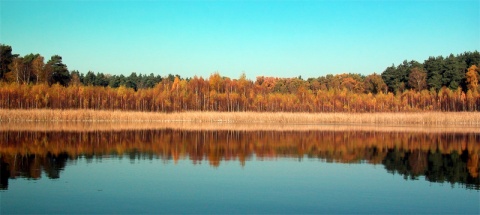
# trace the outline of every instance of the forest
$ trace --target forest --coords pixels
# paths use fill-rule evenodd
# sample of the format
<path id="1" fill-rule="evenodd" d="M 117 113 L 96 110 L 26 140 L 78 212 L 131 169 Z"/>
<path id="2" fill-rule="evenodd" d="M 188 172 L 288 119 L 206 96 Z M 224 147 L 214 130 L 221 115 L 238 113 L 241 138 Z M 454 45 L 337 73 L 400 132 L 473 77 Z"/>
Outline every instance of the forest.
<path id="1" fill-rule="evenodd" d="M 216 71 L 207 78 L 197 76 L 184 78 L 179 75 L 168 74 L 163 76 L 150 74 L 113 75 L 89 71 L 85 74 L 75 70 L 69 71 L 59 55 L 54 55 L 46 62 L 41 54 L 28 54 L 23 57 L 13 53 L 12 46 L 0 44 L 1 53 L 0 82 L 0 109 L 80 109 L 169 112 L 198 111 L 214 111 L 237 112 L 244 111 L 267 112 L 405 112 L 428 111 L 480 111 L 480 89 L 479 85 L 480 71 L 480 55 L 478 51 L 461 53 L 456 55 L 430 57 L 422 63 L 412 60 L 389 66 L 380 74 L 363 75 L 354 73 L 329 75 L 305 79 L 301 77 L 283 78 L 258 76 L 255 81 L 247 79 L 245 73 L 236 78 L 225 77 Z"/>

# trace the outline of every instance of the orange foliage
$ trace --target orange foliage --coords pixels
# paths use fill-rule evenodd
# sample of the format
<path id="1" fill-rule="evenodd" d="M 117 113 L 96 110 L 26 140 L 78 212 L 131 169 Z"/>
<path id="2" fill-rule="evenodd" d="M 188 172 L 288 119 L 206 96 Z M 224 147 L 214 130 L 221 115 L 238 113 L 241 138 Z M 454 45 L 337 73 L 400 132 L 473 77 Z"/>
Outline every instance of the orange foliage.
<path id="1" fill-rule="evenodd" d="M 387 132 L 377 131 L 339 131 L 329 130 L 283 131 L 199 130 L 178 130 L 167 129 L 163 130 L 133 130 L 87 131 L 80 132 L 70 131 L 47 131 L 43 132 L 29 131 L 0 131 L 0 155 L 5 156 L 12 156 L 16 154 L 22 156 L 34 155 L 43 156 L 48 154 L 57 155 L 65 153 L 74 158 L 80 155 L 106 155 L 111 153 L 120 154 L 136 150 L 143 152 L 150 152 L 160 157 L 177 159 L 189 157 L 197 162 L 206 159 L 213 163 L 226 159 L 244 159 L 254 155 L 259 158 L 292 157 L 316 157 L 337 162 L 358 162 L 364 160 L 374 163 L 382 160 L 388 150 L 396 149 L 414 153 L 419 153 L 439 151 L 444 154 L 467 151 L 469 155 L 468 168 L 474 174 L 478 169 L 478 156 L 480 152 L 478 134 L 470 133 Z M 419 157 L 418 164 L 414 164 L 415 171 L 420 171 L 425 164 L 423 158 Z M 375 154 L 370 153 L 374 148 Z"/>
<path id="2" fill-rule="evenodd" d="M 0 82 L 0 108 L 7 109 L 83 109 L 106 110 L 179 112 L 184 111 L 226 111 L 230 112 L 245 111 L 272 112 L 394 112 L 417 111 L 480 111 L 480 94 L 475 91 L 471 90 L 466 93 L 460 89 L 453 91 L 448 88 L 442 88 L 439 92 L 423 90 L 419 91 L 412 91 L 406 90 L 395 95 L 391 93 L 385 93 L 386 86 L 377 75 L 368 76 L 364 86 L 357 76 L 346 75 L 330 76 L 324 82 L 328 85 L 322 85 L 316 80 L 304 81 L 297 78 L 286 78 L 258 77 L 255 83 L 248 80 L 243 76 L 238 79 L 231 79 L 223 77 L 216 73 L 206 80 L 198 76 L 188 80 L 176 78 L 173 82 L 168 79 L 164 79 L 153 88 L 135 90 L 122 86 L 118 88 L 95 86 L 83 86 L 77 83 L 66 87 L 56 84 L 50 86 L 46 84 L 29 85 L 25 84 Z"/>

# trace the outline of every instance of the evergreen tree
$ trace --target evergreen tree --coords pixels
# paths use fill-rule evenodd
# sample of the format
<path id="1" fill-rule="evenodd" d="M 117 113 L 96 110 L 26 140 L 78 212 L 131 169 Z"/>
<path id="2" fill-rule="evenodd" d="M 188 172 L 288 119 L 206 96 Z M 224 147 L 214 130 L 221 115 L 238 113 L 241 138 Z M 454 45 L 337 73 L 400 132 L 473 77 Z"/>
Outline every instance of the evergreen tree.
<path id="1" fill-rule="evenodd" d="M 443 82 L 442 84 L 442 79 L 444 71 L 444 58 L 441 56 L 437 57 L 429 57 L 429 59 L 424 61 L 424 69 L 426 70 L 427 74 L 427 84 L 428 88 L 434 88 L 437 92 L 441 89 Z"/>
<path id="2" fill-rule="evenodd" d="M 9 66 L 12 62 L 15 55 L 12 54 L 12 47 L 7 45 L 1 44 L 0 45 L 0 80 L 4 79 L 4 75 L 9 72 L 10 72 Z"/>
<path id="3" fill-rule="evenodd" d="M 66 65 L 62 63 L 62 57 L 58 55 L 55 55 L 51 57 L 51 59 L 47 62 L 47 66 L 51 72 L 51 84 L 58 83 L 64 86 L 67 86 L 70 81 L 71 77 Z"/>
<path id="4" fill-rule="evenodd" d="M 94 86 L 95 84 L 96 75 L 92 71 L 88 71 L 84 78 L 83 77 L 83 81 L 82 83 L 87 86 L 89 85 Z"/>
<path id="5" fill-rule="evenodd" d="M 452 53 L 448 58 L 445 59 L 444 72 L 443 71 L 442 84 L 444 86 L 446 86 L 453 90 L 454 90 L 463 85 L 464 83 L 462 82 L 465 77 L 465 67 L 464 62 L 460 62 Z"/>

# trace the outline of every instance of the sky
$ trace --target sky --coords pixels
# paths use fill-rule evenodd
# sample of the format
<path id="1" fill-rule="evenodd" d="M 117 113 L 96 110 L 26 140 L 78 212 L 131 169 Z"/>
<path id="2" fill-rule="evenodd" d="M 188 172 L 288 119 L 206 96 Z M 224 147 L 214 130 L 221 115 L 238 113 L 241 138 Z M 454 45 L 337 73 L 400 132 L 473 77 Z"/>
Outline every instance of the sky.
<path id="1" fill-rule="evenodd" d="M 430 56 L 458 54 L 468 51 L 480 50 L 480 0 L 433 1 L 404 1 L 400 0 L 368 1 L 304 1 L 201 1 L 93 0 L 72 1 L 60 0 L 52 1 L 0 0 L 0 43 L 12 46 L 13 52 L 22 55 L 40 53 L 47 61 L 52 55 L 59 54 L 70 70 L 77 70 L 84 74 L 89 71 L 129 76 L 132 72 L 165 76 L 170 73 L 186 77 L 201 76 L 207 78 L 214 72 L 218 72 L 223 76 L 238 78 L 244 72 L 250 80 L 260 76 L 291 77 L 317 77 L 329 74 L 354 73 L 365 74 L 380 73 L 393 64 L 397 65 L 406 60 L 415 60 L 422 62 Z"/>

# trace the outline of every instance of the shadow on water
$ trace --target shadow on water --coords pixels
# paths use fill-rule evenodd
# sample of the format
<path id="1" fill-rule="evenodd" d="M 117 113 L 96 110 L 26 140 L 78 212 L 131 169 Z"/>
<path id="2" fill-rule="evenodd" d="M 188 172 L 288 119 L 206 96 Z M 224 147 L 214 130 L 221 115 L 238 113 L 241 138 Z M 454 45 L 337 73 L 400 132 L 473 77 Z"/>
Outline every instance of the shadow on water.
<path id="1" fill-rule="evenodd" d="M 160 159 L 168 161 L 189 160 L 195 164 L 207 161 L 213 167 L 221 166 L 221 162 L 235 161 L 247 166 L 247 161 L 254 158 L 260 160 L 285 157 L 302 159 L 311 158 L 324 162 L 381 164 L 390 174 L 402 174 L 406 180 L 416 180 L 423 176 L 427 181 L 462 185 L 467 189 L 480 189 L 479 171 L 480 133 L 451 133 L 445 132 L 427 133 L 368 131 L 312 131 L 270 131 L 210 130 L 148 129 L 146 130 L 81 131 L 0 131 L 0 168 L 1 172 L 0 189 L 8 189 L 8 180 L 18 178 L 39 179 L 43 173 L 49 178 L 59 178 L 68 161 L 84 158 L 88 161 L 107 157 L 136 159 Z"/>

